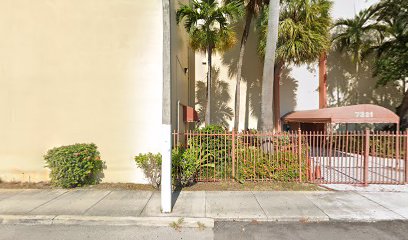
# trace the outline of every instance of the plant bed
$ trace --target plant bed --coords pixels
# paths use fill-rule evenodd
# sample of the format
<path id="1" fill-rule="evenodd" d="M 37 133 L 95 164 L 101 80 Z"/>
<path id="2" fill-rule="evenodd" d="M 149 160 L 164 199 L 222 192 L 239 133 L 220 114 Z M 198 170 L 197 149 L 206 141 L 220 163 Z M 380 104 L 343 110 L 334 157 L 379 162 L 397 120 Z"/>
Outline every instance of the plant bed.
<path id="1" fill-rule="evenodd" d="M 190 186 L 181 188 L 182 189 L 177 188 L 176 190 L 191 191 L 326 191 L 326 189 L 314 184 L 286 182 L 247 182 L 243 183 L 235 182 L 199 182 Z M 101 184 L 81 187 L 75 189 L 103 190 L 124 190 L 147 191 L 160 191 L 149 184 L 121 183 L 99 183 Z M 62 189 L 59 187 L 54 186 L 49 182 L 40 182 L 36 183 L 20 182 L 2 182 L 0 185 L 0 189 Z"/>
<path id="2" fill-rule="evenodd" d="M 99 183 L 101 184 L 83 187 L 80 189 L 87 189 L 106 190 L 130 190 L 149 191 L 159 191 L 150 184 L 145 184 L 125 183 Z"/>
<path id="3" fill-rule="evenodd" d="M 0 182 L 0 189 L 50 189 L 54 188 L 50 182 L 35 182 L 37 183 L 29 182 L 18 182 L 12 181 L 14 182 Z"/>
<path id="4" fill-rule="evenodd" d="M 81 187 L 75 188 L 78 189 L 103 190 L 130 190 L 151 191 L 158 191 L 149 184 L 145 184 L 125 183 L 101 183 L 97 185 L 92 185 Z M 44 182 L 31 183 L 27 182 L 0 182 L 0 189 L 61 189 L 61 187 L 54 186 L 49 182 L 44 181 Z"/>
<path id="5" fill-rule="evenodd" d="M 186 191 L 326 191 L 326 189 L 314 184 L 303 183 L 285 182 L 247 182 L 242 183 L 236 182 L 199 182 L 189 187 L 185 187 L 181 190 Z"/>

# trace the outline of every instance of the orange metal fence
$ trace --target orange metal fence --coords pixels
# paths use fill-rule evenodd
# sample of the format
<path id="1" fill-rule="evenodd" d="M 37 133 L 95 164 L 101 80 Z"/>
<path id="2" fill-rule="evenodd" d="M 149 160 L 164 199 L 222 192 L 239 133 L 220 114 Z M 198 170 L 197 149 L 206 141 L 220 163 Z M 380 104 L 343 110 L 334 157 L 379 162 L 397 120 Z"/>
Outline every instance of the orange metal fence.
<path id="1" fill-rule="evenodd" d="M 183 133 L 173 132 L 175 148 L 183 148 L 183 157 L 197 165 L 194 174 L 195 181 L 268 181 L 291 182 L 335 183 L 356 184 L 401 184 L 408 183 L 408 132 L 377 132 L 363 131 L 326 133 L 328 132 L 303 132 L 299 131 L 278 133 L 264 132 L 209 132 L 191 131 Z"/>

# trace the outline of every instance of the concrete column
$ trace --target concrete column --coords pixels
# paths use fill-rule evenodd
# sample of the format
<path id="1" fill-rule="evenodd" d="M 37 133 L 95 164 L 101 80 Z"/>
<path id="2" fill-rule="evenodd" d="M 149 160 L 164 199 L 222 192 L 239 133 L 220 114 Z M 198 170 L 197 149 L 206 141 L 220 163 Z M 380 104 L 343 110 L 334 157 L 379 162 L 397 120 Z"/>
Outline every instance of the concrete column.
<path id="1" fill-rule="evenodd" d="M 163 213 L 170 213 L 172 209 L 172 200 L 171 165 L 171 47 L 170 40 L 171 36 L 170 27 L 170 0 L 162 0 L 163 14 L 163 89 L 162 112 L 162 139 L 161 143 L 162 145 L 161 149 L 162 159 L 161 192 L 161 209 Z"/>

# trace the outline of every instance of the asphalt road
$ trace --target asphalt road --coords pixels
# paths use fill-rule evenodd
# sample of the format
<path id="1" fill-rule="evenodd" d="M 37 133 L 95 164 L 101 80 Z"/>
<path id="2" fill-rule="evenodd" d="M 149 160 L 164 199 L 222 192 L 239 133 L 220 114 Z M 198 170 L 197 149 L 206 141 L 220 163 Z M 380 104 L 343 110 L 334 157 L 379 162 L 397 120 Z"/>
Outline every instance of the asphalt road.
<path id="1" fill-rule="evenodd" d="M 396 221 L 388 222 L 364 223 L 329 222 L 319 223 L 266 223 L 254 222 L 250 223 L 236 222 L 217 222 L 214 229 L 215 239 L 220 240 L 239 240 L 243 239 L 248 240 L 252 239 L 285 240 L 372 240 L 399 240 L 408 239 L 408 222 Z"/>
<path id="2" fill-rule="evenodd" d="M 214 229 L 183 228 L 178 231 L 170 227 L 148 227 L 126 226 L 90 226 L 68 225 L 38 225 L 34 226 L 28 225 L 0 225 L 0 240 L 20 239 L 25 240 L 61 240 L 96 239 L 100 240 L 125 239 L 163 239 L 167 240 L 178 239 L 187 239 L 199 240 L 203 239 L 230 240 L 250 239 L 287 240 L 333 240 L 375 240 L 408 239 L 408 222 L 396 221 L 390 222 L 362 223 L 327 222 L 323 223 L 278 223 L 244 222 L 216 222 Z"/>
<path id="3" fill-rule="evenodd" d="M 187 240 L 190 239 L 198 240 L 207 239 L 213 239 L 213 230 L 208 228 L 208 229 L 199 230 L 198 228 L 183 228 L 179 230 L 169 227 L 149 227 L 127 226 L 90 226 L 68 225 L 37 225 L 33 226 L 27 225 L 0 225 L 0 240 L 82 240 L 90 239 L 103 240 L 122 240 L 133 239 L 131 240 L 158 239 L 170 240 L 183 239 Z"/>

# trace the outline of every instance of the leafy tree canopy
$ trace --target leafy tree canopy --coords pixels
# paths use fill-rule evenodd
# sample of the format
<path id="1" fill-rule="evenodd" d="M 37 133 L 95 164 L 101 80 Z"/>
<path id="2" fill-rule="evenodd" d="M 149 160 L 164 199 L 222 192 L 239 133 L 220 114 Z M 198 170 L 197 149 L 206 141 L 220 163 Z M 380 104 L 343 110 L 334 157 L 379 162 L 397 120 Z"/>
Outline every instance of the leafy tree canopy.
<path id="1" fill-rule="evenodd" d="M 221 51 L 225 50 L 233 46 L 236 42 L 236 38 L 231 23 L 239 19 L 243 12 L 242 2 L 238 1 L 230 1 L 224 5 L 220 5 L 217 0 L 194 0 L 187 4 L 181 4 L 181 6 L 176 13 L 176 20 L 178 24 L 184 19 L 184 26 L 190 37 L 190 44 L 193 49 L 205 52 L 209 48 Z"/>
<path id="2" fill-rule="evenodd" d="M 278 30 L 279 35 L 276 56 L 277 60 L 297 64 L 307 63 L 315 61 L 322 53 L 330 47 L 330 42 L 329 31 L 331 23 L 330 10 L 333 2 L 326 0 L 283 0 L 281 5 L 279 29 Z M 264 56 L 266 41 L 266 35 L 268 20 L 268 11 L 266 6 L 262 12 L 258 23 L 260 38 L 258 49 L 260 55 Z"/>
<path id="3" fill-rule="evenodd" d="M 404 0 L 383 0 L 378 4 L 377 4 L 373 10 L 373 19 L 376 20 L 377 24 L 383 28 L 382 35 L 384 36 L 382 42 L 377 46 L 373 47 L 377 52 L 377 58 L 375 64 L 375 68 L 374 75 L 378 77 L 378 85 L 386 85 L 388 82 L 401 81 L 405 84 L 408 79 L 408 1 Z"/>

